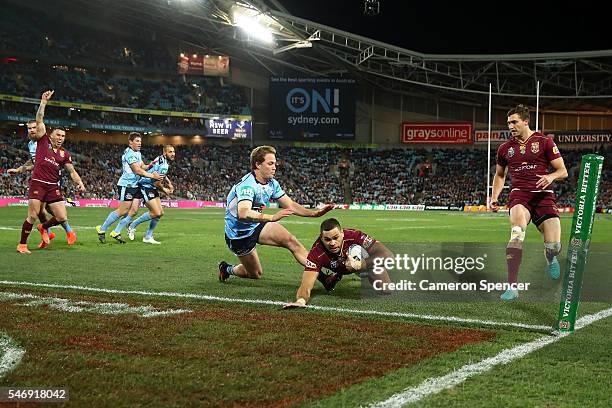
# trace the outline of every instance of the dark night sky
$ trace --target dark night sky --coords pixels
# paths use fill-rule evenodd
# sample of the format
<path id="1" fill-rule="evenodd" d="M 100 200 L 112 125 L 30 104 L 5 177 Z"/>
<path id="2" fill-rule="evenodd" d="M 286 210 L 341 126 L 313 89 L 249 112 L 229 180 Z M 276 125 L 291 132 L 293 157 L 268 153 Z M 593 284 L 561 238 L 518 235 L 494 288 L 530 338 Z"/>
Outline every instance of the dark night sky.
<path id="1" fill-rule="evenodd" d="M 609 13 L 602 9 L 605 2 L 591 3 L 584 1 L 569 1 L 560 0 L 556 2 L 535 0 L 521 1 L 489 1 L 488 5 L 478 2 L 461 1 L 447 2 L 431 0 L 380 0 L 381 14 L 373 17 L 363 15 L 363 0 L 279 0 L 293 15 L 418 52 L 429 53 L 460 54 L 547 52 L 564 52 L 612 49 L 612 19 Z M 486 15 L 489 9 L 494 10 Z"/>

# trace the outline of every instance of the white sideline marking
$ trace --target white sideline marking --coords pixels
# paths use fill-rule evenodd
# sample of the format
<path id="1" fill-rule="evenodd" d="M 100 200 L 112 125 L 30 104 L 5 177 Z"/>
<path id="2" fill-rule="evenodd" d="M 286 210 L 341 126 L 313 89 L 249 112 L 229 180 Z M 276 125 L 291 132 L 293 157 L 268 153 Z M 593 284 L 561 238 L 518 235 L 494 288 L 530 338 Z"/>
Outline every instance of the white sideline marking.
<path id="1" fill-rule="evenodd" d="M 282 306 L 287 302 L 259 299 L 246 299 L 221 297 L 199 294 L 171 292 L 156 292 L 133 290 L 121 290 L 79 286 L 73 285 L 65 285 L 27 282 L 9 281 L 0 281 L 0 284 L 9 285 L 66 289 L 73 289 L 94 292 L 114 294 L 127 294 L 151 296 L 170 297 L 184 298 L 236 303 L 273 305 Z M 458 323 L 465 323 L 488 326 L 507 327 L 512 327 L 540 331 L 550 331 L 552 326 L 536 325 L 512 322 L 503 322 L 488 320 L 471 319 L 452 316 L 424 315 L 411 313 L 353 309 L 312 305 L 308 305 L 307 308 L 323 311 L 329 311 L 365 315 L 370 315 L 396 317 Z"/>
<path id="2" fill-rule="evenodd" d="M 562 338 L 566 337 L 569 333 L 564 333 L 557 336 L 552 336 L 548 335 L 512 348 L 503 350 L 494 357 L 488 358 L 474 364 L 465 365 L 458 370 L 444 376 L 425 379 L 419 386 L 409 388 L 383 401 L 369 405 L 368 408 L 382 408 L 399 407 L 416 402 L 426 397 L 440 392 L 446 389 L 451 388 L 461 383 L 471 377 L 488 371 L 497 365 L 506 364 L 525 356 L 548 345 L 558 341 Z M 608 308 L 591 315 L 587 315 L 580 318 L 576 321 L 575 330 L 578 330 L 599 320 L 612 316 L 612 308 Z"/>
<path id="3" fill-rule="evenodd" d="M 27 294 L 7 292 L 0 292 L 0 302 L 5 301 L 31 299 L 31 301 L 20 305 L 30 307 L 43 306 L 47 306 L 54 309 L 72 313 L 88 312 L 108 315 L 135 314 L 145 318 L 172 315 L 192 312 L 191 310 L 185 309 L 175 309 L 159 310 L 149 305 L 145 306 L 131 306 L 125 303 L 107 303 L 84 301 L 73 301 L 69 299 L 37 296 L 32 294 Z"/>
<path id="4" fill-rule="evenodd" d="M 22 358 L 25 353 L 25 350 L 16 345 L 12 339 L 2 332 L 0 332 L 0 353 L 2 353 L 0 359 L 0 379 L 9 372 L 19 364 Z"/>

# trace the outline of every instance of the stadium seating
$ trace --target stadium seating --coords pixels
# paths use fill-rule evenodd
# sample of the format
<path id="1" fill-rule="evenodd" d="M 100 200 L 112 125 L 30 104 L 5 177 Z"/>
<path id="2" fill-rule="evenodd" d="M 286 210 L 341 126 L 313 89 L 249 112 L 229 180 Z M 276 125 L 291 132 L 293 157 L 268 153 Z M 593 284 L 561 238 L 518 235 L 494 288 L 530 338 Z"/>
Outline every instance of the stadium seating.
<path id="1" fill-rule="evenodd" d="M 357 203 L 449 205 L 478 205 L 484 203 L 486 186 L 484 171 L 486 164 L 486 152 L 482 150 L 435 149 L 431 150 L 407 149 L 374 150 L 359 149 L 279 147 L 277 178 L 290 196 L 300 203 L 311 205 L 323 202 L 342 203 L 346 201 Z M 212 201 L 224 201 L 231 185 L 249 170 L 249 145 L 224 146 L 209 144 L 205 145 L 177 146 L 177 158 L 168 175 L 175 182 L 175 197 Z M 74 154 L 76 166 L 89 190 L 80 196 L 86 198 L 110 198 L 117 195 L 116 182 L 121 172 L 119 159 L 126 145 L 68 141 L 65 147 Z M 24 138 L 2 137 L 0 141 L 5 147 L 0 158 L 0 196 L 25 196 L 28 175 L 8 176 L 5 170 L 25 162 L 28 157 Z M 570 176 L 566 182 L 555 184 L 559 206 L 573 206 L 580 156 L 592 151 L 568 151 L 563 152 Z M 612 165 L 606 161 L 598 205 L 612 208 L 612 184 L 609 180 L 612 175 Z M 346 197 L 342 189 L 337 165 L 339 158 L 345 156 L 351 167 L 349 175 L 351 197 Z M 142 149 L 144 159 L 150 160 L 161 153 L 161 146 L 147 146 Z M 71 181 L 65 181 L 71 194 L 78 196 Z M 422 163 L 428 163 L 429 172 L 422 172 Z M 506 202 L 507 190 L 501 196 L 501 202 Z M 227 163 L 241 163 L 241 166 L 228 166 Z"/>

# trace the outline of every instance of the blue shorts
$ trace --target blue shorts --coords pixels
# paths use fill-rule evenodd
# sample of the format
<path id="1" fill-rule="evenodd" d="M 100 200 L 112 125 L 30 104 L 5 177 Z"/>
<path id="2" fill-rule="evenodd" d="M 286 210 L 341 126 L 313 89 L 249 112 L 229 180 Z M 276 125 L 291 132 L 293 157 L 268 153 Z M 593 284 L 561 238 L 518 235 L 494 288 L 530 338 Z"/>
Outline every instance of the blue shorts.
<path id="1" fill-rule="evenodd" d="M 260 223 L 255 229 L 251 235 L 247 237 L 238 239 L 230 239 L 226 234 L 225 237 L 226 243 L 229 249 L 237 256 L 245 256 L 252 252 L 255 248 L 259 238 L 261 232 L 265 225 L 265 223 Z"/>
<path id="2" fill-rule="evenodd" d="M 119 201 L 131 201 L 135 199 L 142 199 L 143 197 L 141 192 L 139 188 L 135 187 L 133 187 L 119 186 Z"/>
<path id="3" fill-rule="evenodd" d="M 145 186 L 140 185 L 142 186 L 139 187 L 142 197 L 146 203 L 147 202 L 153 199 L 158 198 L 160 197 L 159 193 L 157 189 L 158 188 L 152 188 Z"/>

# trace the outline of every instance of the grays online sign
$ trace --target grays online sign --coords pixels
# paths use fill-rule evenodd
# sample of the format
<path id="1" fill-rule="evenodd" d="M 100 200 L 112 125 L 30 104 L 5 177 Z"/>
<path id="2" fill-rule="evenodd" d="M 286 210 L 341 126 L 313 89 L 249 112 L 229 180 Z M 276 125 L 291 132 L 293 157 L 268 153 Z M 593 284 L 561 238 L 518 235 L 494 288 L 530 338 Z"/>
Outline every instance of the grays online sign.
<path id="1" fill-rule="evenodd" d="M 269 137 L 277 139 L 321 141 L 342 140 L 355 140 L 355 80 L 345 78 L 304 78 L 270 77 L 270 84 L 270 114 Z"/>

